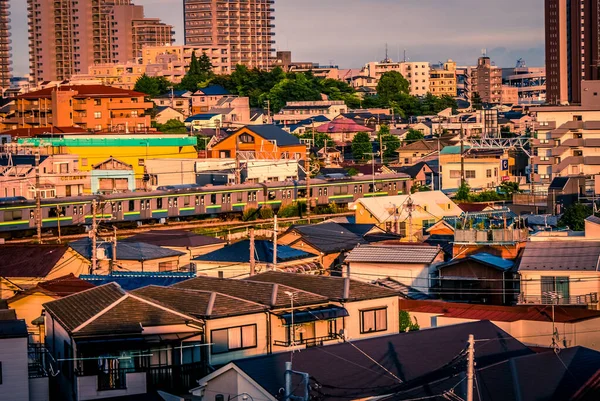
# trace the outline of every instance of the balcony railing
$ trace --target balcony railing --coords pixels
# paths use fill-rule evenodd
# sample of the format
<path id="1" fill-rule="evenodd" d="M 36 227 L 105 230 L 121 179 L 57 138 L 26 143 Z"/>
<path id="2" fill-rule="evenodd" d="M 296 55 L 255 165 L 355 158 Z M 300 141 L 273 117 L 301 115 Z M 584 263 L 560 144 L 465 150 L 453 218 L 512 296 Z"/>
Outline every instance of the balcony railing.
<path id="1" fill-rule="evenodd" d="M 581 295 L 566 297 L 559 297 L 557 298 L 550 295 L 546 296 L 545 295 L 539 296 L 540 295 L 531 296 L 521 293 L 518 298 L 518 303 L 521 304 L 548 305 L 592 305 L 598 303 L 598 293 L 590 293 Z"/>
<path id="2" fill-rule="evenodd" d="M 338 334 L 332 333 L 326 336 L 310 338 L 298 338 L 293 342 L 290 340 L 283 341 L 277 340 L 273 341 L 275 346 L 288 347 L 302 345 L 306 345 L 307 347 L 322 346 L 326 341 L 330 341 L 338 339 Z"/>

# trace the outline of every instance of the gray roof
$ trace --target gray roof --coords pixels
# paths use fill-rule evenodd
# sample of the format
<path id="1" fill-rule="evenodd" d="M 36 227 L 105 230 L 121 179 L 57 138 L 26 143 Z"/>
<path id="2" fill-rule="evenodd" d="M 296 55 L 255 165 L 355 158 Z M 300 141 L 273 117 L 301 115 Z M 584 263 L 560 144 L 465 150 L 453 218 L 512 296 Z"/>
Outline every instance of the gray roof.
<path id="1" fill-rule="evenodd" d="M 150 244 L 139 242 L 129 242 L 121 241 L 117 243 L 117 260 L 134 260 L 138 261 L 159 259 L 164 258 L 184 255 L 184 253 Z M 87 259 L 91 259 L 91 238 L 86 238 L 68 244 L 75 251 Z M 103 248 L 107 258 L 112 258 L 112 244 L 107 242 L 98 243 L 98 248 Z"/>
<path id="2" fill-rule="evenodd" d="M 426 264 L 431 264 L 442 250 L 439 248 L 426 245 L 408 245 L 400 244 L 398 245 L 362 245 L 357 247 L 350 252 L 345 260 L 347 262 L 367 262 L 390 263 L 403 263 Z"/>
<path id="3" fill-rule="evenodd" d="M 215 245 L 219 244 L 223 244 L 227 243 L 223 239 L 202 235 L 200 235 L 190 231 L 174 229 L 176 230 L 152 230 L 129 237 L 123 240 L 123 242 L 140 242 L 158 246 L 189 247 L 198 247 Z"/>
<path id="4" fill-rule="evenodd" d="M 519 271 L 534 270 L 581 271 L 598 271 L 600 256 L 600 241 L 542 241 L 538 242 L 528 242 L 523 253 L 519 266 Z"/>
<path id="5" fill-rule="evenodd" d="M 596 224 L 600 224 L 600 217 L 594 216 L 596 215 L 592 215 L 588 217 L 585 220 L 592 223 Z"/>
<path id="6" fill-rule="evenodd" d="M 0 339 L 13 338 L 28 337 L 28 333 L 26 324 L 24 320 L 4 320 L 0 322 Z"/>
<path id="7" fill-rule="evenodd" d="M 302 240 L 308 243 L 323 253 L 328 254 L 351 250 L 358 244 L 366 243 L 362 238 L 339 224 L 332 222 L 319 224 L 292 226 L 288 231 L 297 231 L 301 236 Z"/>
<path id="8" fill-rule="evenodd" d="M 290 134 L 279 127 L 275 125 L 269 124 L 264 125 L 251 125 L 244 128 L 246 128 L 264 138 L 264 139 L 277 141 L 276 142 L 278 146 L 282 146 L 299 145 L 300 143 L 299 139 L 295 136 Z"/>

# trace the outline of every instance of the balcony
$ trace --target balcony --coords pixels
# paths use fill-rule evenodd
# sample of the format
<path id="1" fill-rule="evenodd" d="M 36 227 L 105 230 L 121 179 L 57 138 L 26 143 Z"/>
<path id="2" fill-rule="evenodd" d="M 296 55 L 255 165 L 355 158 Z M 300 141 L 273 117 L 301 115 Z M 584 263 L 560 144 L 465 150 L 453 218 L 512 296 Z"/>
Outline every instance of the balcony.
<path id="1" fill-rule="evenodd" d="M 335 333 L 330 333 L 329 335 L 325 336 L 310 338 L 298 338 L 293 342 L 290 340 L 283 341 L 277 340 L 274 341 L 274 345 L 282 347 L 288 347 L 304 345 L 307 347 L 324 346 L 326 342 L 336 340 L 340 337 Z"/>
<path id="2" fill-rule="evenodd" d="M 518 299 L 518 304 L 550 305 L 598 305 L 598 293 L 590 293 L 581 295 L 565 297 L 557 297 L 553 294 L 529 296 L 525 294 L 521 293 Z"/>
<path id="3" fill-rule="evenodd" d="M 495 229 L 485 230 L 463 229 L 459 229 L 455 231 L 455 243 L 478 244 L 485 243 L 502 244 L 520 242 L 526 241 L 528 237 L 528 233 L 527 229 Z"/>

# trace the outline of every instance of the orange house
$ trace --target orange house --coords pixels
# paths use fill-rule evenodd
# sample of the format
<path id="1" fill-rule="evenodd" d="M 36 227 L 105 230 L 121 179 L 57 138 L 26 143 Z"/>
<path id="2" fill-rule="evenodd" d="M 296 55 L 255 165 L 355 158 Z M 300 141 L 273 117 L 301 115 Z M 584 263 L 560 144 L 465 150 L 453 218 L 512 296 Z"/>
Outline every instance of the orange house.
<path id="1" fill-rule="evenodd" d="M 263 160 L 266 159 L 289 159 L 302 160 L 305 158 L 307 151 L 306 145 L 302 144 L 297 137 L 288 133 L 275 125 L 254 125 L 241 128 L 232 134 L 224 138 L 210 148 L 210 156 L 213 158 L 234 158 L 236 155 L 236 151 L 241 155 L 249 159 Z"/>

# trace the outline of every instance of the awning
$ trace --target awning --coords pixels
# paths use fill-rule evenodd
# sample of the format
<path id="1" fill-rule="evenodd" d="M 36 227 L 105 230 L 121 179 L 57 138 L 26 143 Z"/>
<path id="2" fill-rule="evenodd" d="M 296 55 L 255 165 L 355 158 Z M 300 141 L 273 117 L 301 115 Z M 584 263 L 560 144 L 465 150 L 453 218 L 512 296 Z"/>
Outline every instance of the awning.
<path id="1" fill-rule="evenodd" d="M 341 307 L 328 307 L 326 308 L 299 310 L 293 312 L 293 320 L 294 324 L 299 324 L 322 320 L 327 320 L 349 316 L 349 314 L 345 308 Z M 279 316 L 284 321 L 286 325 L 291 325 L 292 321 L 292 313 L 286 313 Z"/>

